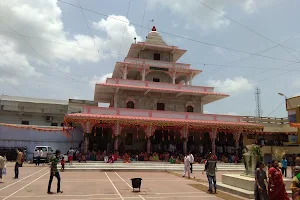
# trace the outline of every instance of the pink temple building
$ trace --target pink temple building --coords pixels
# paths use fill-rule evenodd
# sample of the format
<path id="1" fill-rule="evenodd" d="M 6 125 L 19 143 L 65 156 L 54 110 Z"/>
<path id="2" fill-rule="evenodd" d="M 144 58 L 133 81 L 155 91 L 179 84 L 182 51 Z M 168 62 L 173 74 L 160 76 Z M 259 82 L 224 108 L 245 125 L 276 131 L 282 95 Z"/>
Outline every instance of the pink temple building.
<path id="1" fill-rule="evenodd" d="M 94 97 L 94 102 L 106 103 L 110 104 L 109 108 L 92 106 L 86 106 L 82 113 L 66 114 L 65 123 L 69 126 L 81 126 L 84 134 L 84 152 L 96 148 L 104 150 L 109 146 L 117 151 L 144 151 L 148 153 L 163 150 L 163 146 L 171 144 L 177 147 L 177 151 L 187 152 L 190 146 L 202 145 L 206 151 L 216 152 L 216 142 L 229 140 L 234 142 L 233 146 L 238 147 L 242 144 L 244 134 L 261 132 L 264 127 L 256 124 L 242 122 L 242 116 L 203 114 L 203 106 L 218 100 L 228 97 L 228 95 L 215 92 L 213 87 L 201 86 L 192 86 L 192 79 L 202 71 L 190 68 L 190 64 L 186 64 L 177 62 L 186 51 L 175 46 L 170 46 L 165 43 L 154 26 L 152 30 L 148 35 L 146 41 L 132 44 L 124 61 L 116 63 L 112 77 L 107 79 L 105 83 L 96 83 Z"/>

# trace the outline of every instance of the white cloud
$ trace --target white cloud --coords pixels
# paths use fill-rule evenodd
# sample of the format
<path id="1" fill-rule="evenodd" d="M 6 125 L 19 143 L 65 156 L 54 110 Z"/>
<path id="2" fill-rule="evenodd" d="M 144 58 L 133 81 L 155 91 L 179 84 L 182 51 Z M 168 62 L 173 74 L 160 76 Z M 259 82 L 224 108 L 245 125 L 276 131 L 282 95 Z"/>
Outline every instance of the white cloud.
<path id="1" fill-rule="evenodd" d="M 0 32 L 0 53 L 4 52 L 12 57 L 2 57 L 5 61 L 0 62 L 0 73 L 5 75 L 3 77 L 14 80 L 16 82 L 23 77 L 38 76 L 42 70 L 41 66 L 49 68 L 55 68 L 60 71 L 68 72 L 72 71 L 69 67 L 61 66 L 56 62 L 61 61 L 75 61 L 79 63 L 90 62 L 96 63 L 103 59 L 112 57 L 114 53 L 119 53 L 119 49 L 121 42 L 123 33 L 124 33 L 123 42 L 121 53 L 128 49 L 134 38 L 140 39 L 136 32 L 135 27 L 129 24 L 129 20 L 123 16 L 110 16 L 97 22 L 92 23 L 93 26 L 106 35 L 102 37 L 95 35 L 72 34 L 65 30 L 62 18 L 62 11 L 57 4 L 57 0 L 45 0 L 41 1 L 31 0 L 24 1 L 20 0 L 11 0 L 9 1 L 1 1 L 0 7 L 1 19 L 9 28 L 0 22 L 1 29 Z M 12 30 L 14 30 L 21 34 L 30 37 L 24 37 L 27 41 L 35 50 L 31 49 L 24 39 Z M 41 40 L 53 41 L 70 45 L 71 46 L 57 44 L 57 43 L 43 41 Z M 123 20 L 128 24 L 111 18 L 112 17 Z M 84 48 L 70 47 L 72 46 L 79 46 Z M 14 64 L 9 64 L 11 60 L 14 61 Z M 19 57 L 23 61 L 18 61 Z M 32 39 L 38 38 L 43 40 Z M 50 67 L 47 63 L 51 63 Z M 46 60 L 46 64 L 43 60 Z"/>
<path id="2" fill-rule="evenodd" d="M 225 19 L 219 14 L 210 10 L 195 0 L 182 1 L 182 0 L 153 0 L 149 1 L 149 8 L 155 8 L 163 6 L 168 8 L 175 14 L 185 18 L 189 21 L 205 29 L 213 28 L 217 29 L 228 26 L 231 22 L 229 20 Z M 204 2 L 210 5 L 210 6 L 224 14 L 225 14 L 225 9 L 226 2 L 217 0 L 206 0 Z"/>
<path id="3" fill-rule="evenodd" d="M 251 90 L 255 86 L 251 83 L 250 83 L 248 79 L 241 77 L 236 77 L 232 79 L 227 79 L 223 81 L 219 80 L 214 80 L 210 79 L 208 82 L 208 85 L 215 87 L 215 90 L 223 93 L 230 94 L 236 94 Z"/>
<path id="4" fill-rule="evenodd" d="M 172 21 L 172 27 L 174 28 L 178 27 L 178 24 L 174 21 Z"/>
<path id="5" fill-rule="evenodd" d="M 98 22 L 93 22 L 93 28 L 97 29 L 98 30 L 105 31 L 107 34 L 107 38 L 101 42 L 101 45 L 105 50 L 116 54 L 119 53 L 120 46 L 122 45 L 120 52 L 120 53 L 124 53 L 127 52 L 130 46 L 133 42 L 135 36 L 137 39 L 137 41 L 142 41 L 142 39 L 136 32 L 136 30 L 134 26 L 129 24 L 131 23 L 130 22 L 126 17 L 122 16 L 110 15 L 107 19 L 103 19 Z"/>
<path id="6" fill-rule="evenodd" d="M 226 113 L 226 115 L 240 115 L 238 113 L 234 112 L 230 112 Z"/>
<path id="7" fill-rule="evenodd" d="M 299 86 L 300 88 L 300 79 L 296 79 L 298 80 L 294 80 L 292 84 L 293 86 L 298 88 Z"/>
<path id="8" fill-rule="evenodd" d="M 1 76 L 5 78 L 9 83 L 14 84 L 19 84 L 19 80 L 15 77 L 22 77 L 26 78 L 36 76 L 34 77 L 38 77 L 42 74 L 36 72 L 35 68 L 31 65 L 25 55 L 16 52 L 15 47 L 16 47 L 14 42 L 7 40 L 2 36 L 0 35 L 0 67 L 0 72 Z M 2 78 L 1 81 L 3 81 Z"/>
<path id="9" fill-rule="evenodd" d="M 241 4 L 244 11 L 249 14 L 252 14 L 259 11 L 259 9 L 264 7 L 274 5 L 276 3 L 280 1 L 281 0 L 245 0 L 240 2 L 243 4 Z"/>
<path id="10" fill-rule="evenodd" d="M 219 114 L 223 115 L 221 114 L 226 115 L 240 115 L 238 113 L 234 112 L 229 112 L 225 113 L 218 113 Z M 204 110 L 203 113 L 206 114 L 217 114 L 215 113 L 213 113 L 209 111 Z"/>
<path id="11" fill-rule="evenodd" d="M 213 47 L 214 52 L 216 52 L 218 54 L 223 55 L 224 53 L 224 49 L 223 49 L 219 47 Z"/>
<path id="12" fill-rule="evenodd" d="M 251 14 L 257 11 L 257 5 L 255 1 L 256 0 L 245 0 L 244 5 L 243 3 L 243 8 L 246 12 Z"/>
<path id="13" fill-rule="evenodd" d="M 93 77 L 90 81 L 90 83 L 89 81 L 91 87 L 94 88 L 96 83 L 105 83 L 107 78 L 111 78 L 112 77 L 112 73 L 108 73 L 108 74 L 103 75 L 99 77 L 95 75 Z"/>

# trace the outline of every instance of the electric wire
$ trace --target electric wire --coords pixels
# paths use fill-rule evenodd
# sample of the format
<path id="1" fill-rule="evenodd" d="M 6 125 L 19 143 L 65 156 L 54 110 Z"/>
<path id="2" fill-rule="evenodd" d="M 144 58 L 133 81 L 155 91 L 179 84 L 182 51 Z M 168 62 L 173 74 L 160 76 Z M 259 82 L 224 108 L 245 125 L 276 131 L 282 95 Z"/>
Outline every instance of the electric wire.
<path id="1" fill-rule="evenodd" d="M 163 34 L 175 37 L 202 44 L 210 46 L 217 47 L 232 51 L 237 52 L 243 53 L 260 57 L 262 57 L 277 60 L 285 61 L 290 62 L 297 62 L 295 61 L 285 59 L 268 56 L 262 55 L 258 55 L 254 53 L 249 52 L 228 47 L 223 46 L 202 41 L 191 38 L 186 37 L 170 33 L 160 30 L 159 32 Z M 103 16 L 120 21 L 125 22 L 123 23 L 131 24 L 135 26 L 140 27 L 144 29 L 148 29 L 147 27 L 135 23 L 131 23 L 121 19 L 98 12 L 93 10 L 82 7 L 81 8 L 81 9 L 85 10 L 89 12 Z M 76 5 L 62 0 L 58 0 L 59 2 L 67 4 L 74 7 L 80 8 L 79 6 Z"/>
<path id="2" fill-rule="evenodd" d="M 268 117 L 280 108 L 285 102 L 286 101 L 283 102 L 277 107 L 266 116 Z"/>
<path id="3" fill-rule="evenodd" d="M 18 89 L 12 84 L 10 82 L 0 75 L 1 80 L 2 79 L 15 90 L 21 94 L 21 95 L 25 96 L 25 94 Z"/>
<path id="4" fill-rule="evenodd" d="M 294 49 L 287 47 L 283 46 L 283 45 L 278 43 L 275 41 L 252 29 L 246 26 L 230 17 L 217 10 L 210 6 L 206 4 L 199 0 L 195 0 L 204 6 L 217 13 L 225 18 L 226 18 L 244 28 L 261 37 L 278 45 L 282 47 L 283 48 L 296 59 L 299 61 L 298 58 L 297 58 L 286 49 L 287 48 L 291 49 L 291 50 L 295 51 Z"/>
<path id="5" fill-rule="evenodd" d="M 254 56 L 248 56 L 243 58 L 242 58 L 235 61 L 233 61 L 225 65 L 222 65 L 218 68 L 217 68 L 205 73 L 205 76 L 208 72 L 209 73 L 220 71 L 226 68 L 228 68 L 234 65 L 235 64 L 241 63 L 241 62 L 246 60 Z M 266 52 L 279 46 L 279 44 L 278 44 L 274 46 L 273 46 L 259 52 L 256 53 L 259 54 Z M 300 33 L 299 31 L 297 34 L 296 32 L 296 34 L 281 42 L 281 44 L 286 42 L 299 35 Z M 202 73 L 201 77 L 203 75 Z M 280 66 L 279 68 L 281 68 Z"/>
<path id="6" fill-rule="evenodd" d="M 146 12 L 147 4 L 147 0 L 145 0 L 144 13 L 143 11 L 142 21 L 141 25 L 143 26 L 145 16 Z M 140 35 L 142 35 L 143 31 L 143 28 L 141 27 Z"/>
<path id="7" fill-rule="evenodd" d="M 84 83 L 82 81 L 75 79 L 74 78 L 70 76 L 66 73 L 65 72 L 58 69 L 52 65 L 41 56 L 42 55 L 38 53 L 26 39 L 15 30 L 9 26 L 0 19 L 0 22 L 8 28 L 20 36 L 25 42 L 41 59 L 42 60 L 52 69 L 54 69 L 59 72 L 63 74 L 67 77 L 74 81 L 76 81 L 80 83 Z"/>
<path id="8" fill-rule="evenodd" d="M 127 25 L 128 24 L 125 24 L 123 30 L 121 42 L 118 53 L 120 54 L 121 49 L 123 45 L 123 42 L 126 29 Z M 131 0 L 129 0 L 127 11 L 126 15 L 126 19 L 128 19 L 128 17 L 130 9 L 131 4 Z"/>

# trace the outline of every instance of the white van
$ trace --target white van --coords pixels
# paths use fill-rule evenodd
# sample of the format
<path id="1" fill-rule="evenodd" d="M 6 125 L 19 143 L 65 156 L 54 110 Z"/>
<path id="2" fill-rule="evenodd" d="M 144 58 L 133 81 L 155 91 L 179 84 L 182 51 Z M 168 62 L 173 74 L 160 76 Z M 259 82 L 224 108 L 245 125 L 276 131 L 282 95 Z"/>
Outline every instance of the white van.
<path id="1" fill-rule="evenodd" d="M 42 150 L 43 154 L 40 158 L 40 163 L 44 163 L 49 162 L 49 159 L 54 155 L 53 148 L 52 150 L 51 146 L 36 146 L 34 150 L 33 161 L 35 164 L 37 160 L 37 150 Z"/>

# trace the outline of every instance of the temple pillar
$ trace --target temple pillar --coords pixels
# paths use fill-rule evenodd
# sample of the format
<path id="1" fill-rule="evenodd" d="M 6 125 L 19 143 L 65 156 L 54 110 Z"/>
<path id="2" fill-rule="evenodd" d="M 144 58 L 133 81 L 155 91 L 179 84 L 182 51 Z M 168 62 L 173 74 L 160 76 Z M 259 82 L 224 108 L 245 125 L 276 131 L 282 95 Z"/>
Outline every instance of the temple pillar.
<path id="1" fill-rule="evenodd" d="M 122 129 L 122 128 L 119 123 L 120 122 L 116 122 L 112 128 L 113 132 L 113 136 L 115 137 L 114 144 L 114 150 L 117 151 L 118 151 L 119 141 L 119 139 L 118 138 L 121 133 Z"/>
<path id="2" fill-rule="evenodd" d="M 147 154 L 150 154 L 151 150 L 151 141 L 149 137 L 147 140 Z"/>
<path id="3" fill-rule="evenodd" d="M 84 144 L 83 148 L 84 146 L 83 150 L 84 148 L 84 153 L 87 153 L 89 148 L 89 138 L 87 133 L 84 133 Z"/>
<path id="4" fill-rule="evenodd" d="M 117 107 L 118 103 L 118 97 L 116 93 L 114 95 L 114 102 L 113 100 L 114 104 L 114 108 L 117 108 L 118 106 Z"/>
<path id="5" fill-rule="evenodd" d="M 118 151 L 119 140 L 118 137 L 115 137 L 114 144 L 114 150 L 117 151 Z"/>
<path id="6" fill-rule="evenodd" d="M 190 85 L 192 85 L 193 73 L 190 75 L 189 84 Z"/>
<path id="7" fill-rule="evenodd" d="M 146 71 L 145 66 L 142 71 L 142 81 L 145 81 Z"/>
<path id="8" fill-rule="evenodd" d="M 172 81 L 173 84 L 175 84 L 176 80 L 176 72 L 173 72 Z"/>
<path id="9" fill-rule="evenodd" d="M 183 147 L 183 153 L 186 154 L 187 152 L 187 144 L 188 138 L 184 138 Z"/>
<path id="10" fill-rule="evenodd" d="M 242 131 L 238 131 L 238 132 L 233 133 L 233 135 L 235 142 L 235 144 L 236 152 L 239 147 L 239 140 L 242 133 Z"/>
<path id="11" fill-rule="evenodd" d="M 188 134 L 188 127 L 183 127 L 181 131 L 180 130 L 181 136 L 181 138 L 182 136 L 184 140 L 183 143 L 183 153 L 186 154 L 187 152 L 187 148 Z"/>
<path id="12" fill-rule="evenodd" d="M 123 79 L 127 79 L 128 68 L 127 65 L 126 65 L 123 72 Z"/>
<path id="13" fill-rule="evenodd" d="M 147 150 L 148 155 L 151 151 L 151 142 L 150 137 L 154 135 L 155 129 L 156 128 L 152 125 L 148 125 L 150 126 L 147 126 L 146 130 L 147 144 L 147 148 L 146 146 Z"/>
<path id="14" fill-rule="evenodd" d="M 217 129 L 213 128 L 209 135 L 210 135 L 210 137 L 212 144 L 212 154 L 216 155 L 215 154 L 216 148 L 215 141 L 217 137 Z"/>

